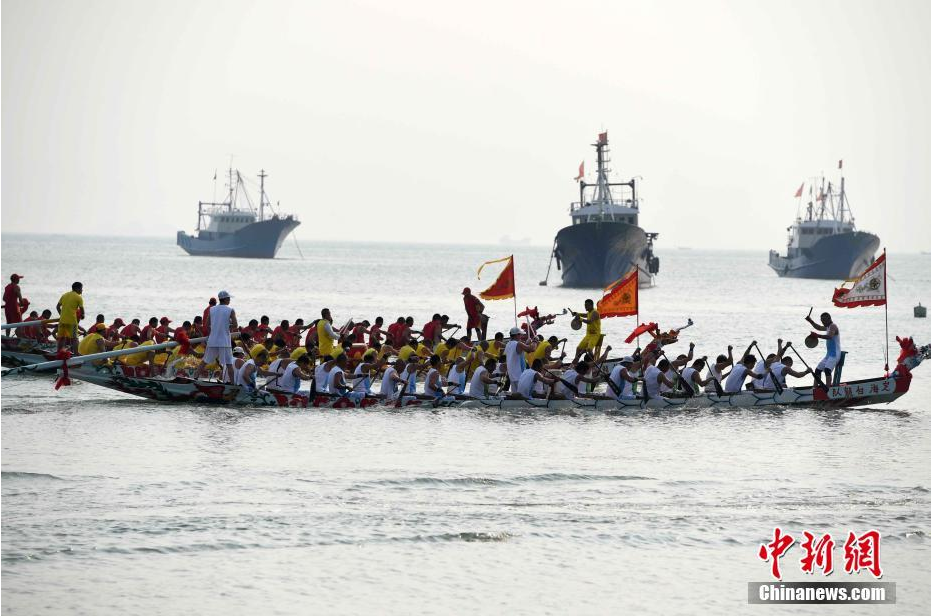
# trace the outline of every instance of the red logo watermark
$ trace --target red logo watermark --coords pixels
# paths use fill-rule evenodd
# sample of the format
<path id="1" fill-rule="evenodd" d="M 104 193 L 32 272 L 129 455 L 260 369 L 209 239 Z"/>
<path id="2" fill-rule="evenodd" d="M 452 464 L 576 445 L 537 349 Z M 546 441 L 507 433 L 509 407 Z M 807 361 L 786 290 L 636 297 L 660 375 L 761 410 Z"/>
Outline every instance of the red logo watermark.
<path id="1" fill-rule="evenodd" d="M 850 530 L 843 546 L 845 573 L 852 574 L 867 571 L 877 579 L 883 577 L 880 562 L 880 533 L 875 530 L 870 530 L 858 535 Z M 807 530 L 803 532 L 804 540 L 799 544 L 804 553 L 799 562 L 802 573 L 813 574 L 816 569 L 826 576 L 834 571 L 833 558 L 835 542 L 829 532 L 818 537 Z M 781 580 L 780 559 L 796 542 L 795 538 L 776 526 L 771 542 L 760 545 L 758 555 L 761 560 L 771 562 L 771 572 L 774 578 Z"/>

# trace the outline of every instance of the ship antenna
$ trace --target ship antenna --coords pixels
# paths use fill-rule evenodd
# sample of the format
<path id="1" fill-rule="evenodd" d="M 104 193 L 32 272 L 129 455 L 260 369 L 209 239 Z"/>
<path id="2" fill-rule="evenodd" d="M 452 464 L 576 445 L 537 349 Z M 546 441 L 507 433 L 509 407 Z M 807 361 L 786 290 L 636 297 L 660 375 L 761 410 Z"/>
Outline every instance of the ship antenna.
<path id="1" fill-rule="evenodd" d="M 259 219 L 260 222 L 264 220 L 264 207 L 266 199 L 264 189 L 264 178 L 268 176 L 265 173 L 263 168 L 258 176 L 260 179 L 260 205 L 259 210 L 260 214 Z"/>
<path id="2" fill-rule="evenodd" d="M 229 178 L 229 190 L 228 205 L 228 209 L 231 213 L 233 206 L 234 196 L 233 173 L 232 164 L 233 160 L 233 156 L 231 153 L 230 157 Z"/>

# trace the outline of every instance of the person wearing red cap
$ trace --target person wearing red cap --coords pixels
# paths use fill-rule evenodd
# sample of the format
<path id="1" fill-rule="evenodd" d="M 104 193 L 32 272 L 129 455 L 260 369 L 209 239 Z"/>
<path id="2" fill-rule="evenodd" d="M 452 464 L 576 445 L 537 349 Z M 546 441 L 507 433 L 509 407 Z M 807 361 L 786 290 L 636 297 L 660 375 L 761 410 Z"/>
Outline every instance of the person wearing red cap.
<path id="1" fill-rule="evenodd" d="M 470 287 L 465 287 L 462 292 L 467 319 L 466 331 L 468 336 L 471 336 L 472 329 L 475 329 L 477 340 L 486 340 L 489 317 L 483 314 L 484 308 L 484 304 L 476 297 L 472 293 Z"/>
<path id="2" fill-rule="evenodd" d="M 28 301 L 22 297 L 21 289 L 18 283 L 24 277 L 18 274 L 12 274 L 10 278 L 11 282 L 4 288 L 3 299 L 6 323 L 15 323 L 22 322 L 22 317 L 23 311 L 28 305 Z"/>

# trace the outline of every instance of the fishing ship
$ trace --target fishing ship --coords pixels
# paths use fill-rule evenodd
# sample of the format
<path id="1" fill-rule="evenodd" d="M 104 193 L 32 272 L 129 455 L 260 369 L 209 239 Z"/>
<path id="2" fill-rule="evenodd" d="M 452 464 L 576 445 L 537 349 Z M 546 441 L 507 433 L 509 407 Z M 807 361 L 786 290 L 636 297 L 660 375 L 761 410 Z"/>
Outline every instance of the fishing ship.
<path id="1" fill-rule="evenodd" d="M 809 199 L 803 215 L 799 212 L 793 225 L 787 228 L 788 233 L 787 250 L 785 257 L 774 250 L 769 252 L 769 266 L 781 277 L 844 280 L 854 277 L 867 268 L 875 259 L 875 254 L 880 244 L 880 239 L 872 233 L 857 230 L 845 191 L 845 178 L 841 175 L 839 191 L 822 177 L 817 197 L 813 199 L 813 186 L 809 184 Z M 804 183 L 795 194 L 801 204 Z M 842 170 L 842 160 L 838 165 Z"/>
<path id="2" fill-rule="evenodd" d="M 545 286 L 554 259 L 561 274 L 563 286 L 578 288 L 602 288 L 618 280 L 636 267 L 639 271 L 638 282 L 641 287 L 651 287 L 659 270 L 659 258 L 653 254 L 653 243 L 659 234 L 645 232 L 639 225 L 639 204 L 636 179 L 620 182 L 609 181 L 610 161 L 607 132 L 599 134 L 597 142 L 592 144 L 596 151 L 596 181 L 590 185 L 584 178 L 584 161 L 576 179 L 579 183 L 579 201 L 570 204 L 571 224 L 560 230 L 555 238 L 546 280 L 539 283 Z"/>
<path id="3" fill-rule="evenodd" d="M 189 235 L 183 231 L 177 232 L 177 244 L 190 255 L 251 258 L 273 258 L 290 232 L 301 223 L 292 215 L 284 216 L 274 211 L 264 189 L 264 181 L 267 176 L 263 169 L 259 175 L 259 196 L 257 207 L 248 193 L 241 171 L 229 168 L 228 198 L 222 202 L 198 202 L 198 219 L 195 235 Z M 270 211 L 272 215 L 266 218 L 266 211 Z"/>

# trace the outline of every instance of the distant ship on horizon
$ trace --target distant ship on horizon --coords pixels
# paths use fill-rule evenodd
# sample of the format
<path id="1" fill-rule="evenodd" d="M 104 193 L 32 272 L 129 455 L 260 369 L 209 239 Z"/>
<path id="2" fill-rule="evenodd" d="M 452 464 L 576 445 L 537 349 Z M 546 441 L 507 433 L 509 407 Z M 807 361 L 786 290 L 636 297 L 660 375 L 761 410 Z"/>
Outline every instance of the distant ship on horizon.
<path id="1" fill-rule="evenodd" d="M 853 215 L 846 195 L 844 175 L 840 179 L 840 189 L 836 192 L 832 183 L 822 177 L 817 197 L 812 200 L 814 187 L 809 184 L 809 200 L 805 209 L 804 218 L 798 213 L 795 223 L 786 229 L 789 233 L 786 255 L 782 256 L 772 249 L 769 254 L 769 266 L 781 277 L 845 280 L 856 276 L 873 262 L 881 240 L 874 234 L 856 229 Z M 804 184 L 795 192 L 801 203 Z M 838 166 L 842 170 L 842 160 Z"/>
<path id="2" fill-rule="evenodd" d="M 562 286 L 578 288 L 602 288 L 620 279 L 633 269 L 637 267 L 639 287 L 651 287 L 659 270 L 659 259 L 653 254 L 653 243 L 659 233 L 647 233 L 639 225 L 639 200 L 635 178 L 625 182 L 610 182 L 608 177 L 610 160 L 607 132 L 602 132 L 593 146 L 596 150 L 596 181 L 592 185 L 584 181 L 584 161 L 579 170 L 579 201 L 570 204 L 571 225 L 561 228 L 554 241 L 551 262 L 554 258 L 562 274 Z"/>
<path id="3" fill-rule="evenodd" d="M 195 235 L 190 235 L 180 230 L 177 234 L 177 244 L 190 255 L 250 258 L 274 258 L 289 233 L 301 223 L 292 215 L 284 216 L 274 212 L 264 190 L 264 179 L 268 176 L 262 169 L 259 175 L 259 199 L 257 209 L 247 191 L 240 171 L 229 168 L 229 192 L 226 200 L 222 202 L 198 202 L 198 221 Z M 246 207 L 239 207 L 240 198 L 246 201 Z M 266 208 L 274 214 L 266 219 Z"/>

